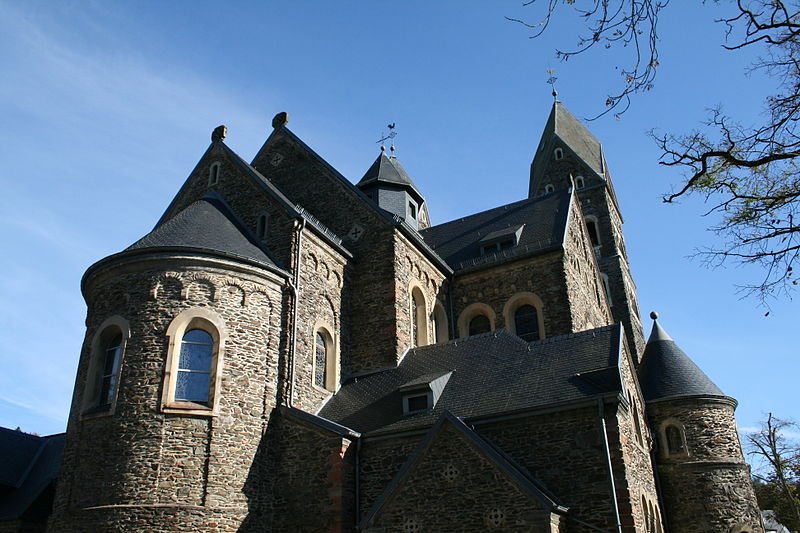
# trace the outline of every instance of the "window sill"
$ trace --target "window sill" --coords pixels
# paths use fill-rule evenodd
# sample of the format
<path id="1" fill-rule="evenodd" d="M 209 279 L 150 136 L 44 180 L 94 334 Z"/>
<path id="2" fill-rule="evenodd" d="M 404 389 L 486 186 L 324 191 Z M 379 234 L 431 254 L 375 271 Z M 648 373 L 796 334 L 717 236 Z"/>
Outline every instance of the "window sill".
<path id="1" fill-rule="evenodd" d="M 98 418 L 109 417 L 114 414 L 114 405 L 109 405 L 107 406 L 97 406 L 88 408 L 83 411 L 80 416 L 80 420 L 86 420 Z"/>
<path id="2" fill-rule="evenodd" d="M 161 407 L 161 412 L 168 414 L 176 414 L 202 416 L 211 417 L 216 416 L 216 412 L 210 407 L 200 404 L 192 402 L 172 402 Z"/>

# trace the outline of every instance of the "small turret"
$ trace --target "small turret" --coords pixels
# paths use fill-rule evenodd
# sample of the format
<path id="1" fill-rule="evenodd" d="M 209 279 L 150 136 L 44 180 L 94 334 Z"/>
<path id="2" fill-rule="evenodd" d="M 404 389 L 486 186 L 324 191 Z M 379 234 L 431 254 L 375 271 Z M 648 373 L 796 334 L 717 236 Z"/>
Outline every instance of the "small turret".
<path id="1" fill-rule="evenodd" d="M 425 229 L 430 225 L 427 207 L 425 200 L 393 152 L 388 157 L 382 147 L 380 154 L 359 182 L 357 186 L 383 209 L 402 218 L 412 227 L 419 230 Z"/>
<path id="2" fill-rule="evenodd" d="M 679 347 L 657 321 L 658 314 L 654 312 L 650 315 L 654 322 L 638 371 L 651 429 L 654 436 L 657 472 L 660 481 L 662 504 L 668 530 L 682 533 L 709 532 L 752 533 L 763 532 L 758 507 L 750 481 L 750 470 L 744 459 L 734 417 L 737 400 L 726 395 Z"/>

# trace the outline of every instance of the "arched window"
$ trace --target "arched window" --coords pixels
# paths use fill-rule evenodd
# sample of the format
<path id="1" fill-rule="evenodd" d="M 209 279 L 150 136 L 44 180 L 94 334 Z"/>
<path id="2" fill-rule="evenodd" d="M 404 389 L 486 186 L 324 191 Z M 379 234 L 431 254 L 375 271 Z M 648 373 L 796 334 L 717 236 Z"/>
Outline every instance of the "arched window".
<path id="1" fill-rule="evenodd" d="M 217 314 L 207 308 L 192 308 L 184 311 L 177 316 L 168 327 L 167 334 L 170 339 L 170 350 L 167 356 L 165 379 L 162 396 L 162 411 L 167 412 L 204 415 L 214 415 L 218 410 L 222 377 L 223 359 L 226 336 L 224 322 Z"/>
<path id="2" fill-rule="evenodd" d="M 590 216 L 585 218 L 586 225 L 592 245 L 595 247 L 601 245 L 598 223 L 597 218 Z"/>
<path id="3" fill-rule="evenodd" d="M 637 441 L 639 445 L 643 445 L 643 438 L 641 425 L 640 423 L 638 406 L 636 401 L 631 395 L 631 413 L 634 423 L 634 427 Z"/>
<path id="4" fill-rule="evenodd" d="M 667 453 L 671 455 L 682 454 L 686 452 L 682 431 L 679 427 L 673 424 L 670 424 L 664 427 L 664 432 L 666 443 Z"/>
<path id="5" fill-rule="evenodd" d="M 554 158 L 557 162 L 558 161 L 562 160 L 564 156 L 562 147 L 561 149 L 560 147 L 554 149 Z"/>
<path id="6" fill-rule="evenodd" d="M 436 302 L 432 316 L 433 320 L 433 329 L 435 337 L 434 342 L 438 344 L 446 342 L 449 340 L 449 331 L 447 317 L 445 310 L 441 303 Z"/>
<path id="7" fill-rule="evenodd" d="M 585 188 L 585 181 L 583 177 L 584 176 L 577 176 L 575 179 L 575 185 L 577 189 L 581 189 Z"/>
<path id="8" fill-rule="evenodd" d="M 268 230 L 268 216 L 266 213 L 262 213 L 257 220 L 256 234 L 257 238 L 262 240 L 266 238 Z"/>
<path id="9" fill-rule="evenodd" d="M 613 306 L 613 301 L 611 296 L 611 292 L 609 283 L 609 279 L 608 275 L 604 273 L 600 273 L 601 278 L 609 306 Z"/>
<path id="10" fill-rule="evenodd" d="M 655 515 L 653 509 L 652 502 L 648 501 L 648 508 L 649 520 L 647 526 L 647 531 L 650 533 L 655 533 Z"/>
<path id="11" fill-rule="evenodd" d="M 554 192 L 554 186 L 555 185 L 547 183 L 549 184 L 546 184 L 544 189 L 544 193 L 547 194 Z"/>
<path id="12" fill-rule="evenodd" d="M 491 332 L 491 324 L 488 317 L 484 315 L 477 315 L 471 319 L 469 323 L 469 336 L 481 334 Z"/>
<path id="13" fill-rule="evenodd" d="M 211 186 L 218 184 L 219 180 L 220 168 L 220 162 L 215 162 L 210 165 L 209 170 L 208 181 L 208 185 Z"/>
<path id="14" fill-rule="evenodd" d="M 113 316 L 102 323 L 92 341 L 86 385 L 83 401 L 83 414 L 109 413 L 113 411 L 119 385 L 124 350 L 129 334 L 128 322 L 119 316 Z"/>
<path id="15" fill-rule="evenodd" d="M 327 381 L 327 365 L 328 357 L 326 341 L 323 335 L 320 331 L 317 331 L 315 337 L 314 377 L 314 384 L 324 389 Z"/>
<path id="16" fill-rule="evenodd" d="M 315 328 L 313 340 L 313 384 L 317 387 L 324 389 L 331 392 L 335 391 L 337 387 L 338 377 L 338 366 L 336 346 L 334 339 L 327 326 L 320 326 Z"/>
<path id="17" fill-rule="evenodd" d="M 647 532 L 647 529 L 650 518 L 648 508 L 647 501 L 644 495 L 641 496 L 641 501 L 643 516 L 643 523 L 645 532 Z"/>
<path id="18" fill-rule="evenodd" d="M 214 346 L 212 335 L 203 329 L 193 329 L 186 332 L 182 337 L 175 389 L 174 400 L 179 401 L 193 402 L 203 405 L 208 405 Z"/>
<path id="19" fill-rule="evenodd" d="M 411 290 L 410 309 L 411 333 L 411 346 L 415 348 L 421 346 L 428 344 L 427 339 L 427 313 L 424 295 L 419 287 L 413 287 Z"/>
<path id="20" fill-rule="evenodd" d="M 540 338 L 539 334 L 538 315 L 537 310 L 533 305 L 525 304 L 517 308 L 514 314 L 514 320 L 516 335 L 529 342 L 536 341 Z"/>

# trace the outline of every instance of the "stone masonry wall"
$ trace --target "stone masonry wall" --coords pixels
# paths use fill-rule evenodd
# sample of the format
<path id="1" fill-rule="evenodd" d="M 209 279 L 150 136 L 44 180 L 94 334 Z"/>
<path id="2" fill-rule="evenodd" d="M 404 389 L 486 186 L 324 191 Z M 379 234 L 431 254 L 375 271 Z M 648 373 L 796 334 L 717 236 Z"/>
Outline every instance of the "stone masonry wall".
<path id="1" fill-rule="evenodd" d="M 478 433 L 500 448 L 528 471 L 556 496 L 560 503 L 570 508 L 569 515 L 602 529 L 611 529 L 614 524 L 608 469 L 599 422 L 598 407 L 594 405 L 584 408 L 556 412 L 475 426 Z M 611 434 L 617 431 L 613 411 L 606 410 L 610 441 Z M 586 533 L 592 530 L 573 521 L 569 522 L 567 531 Z M 620 453 L 612 448 L 612 457 L 618 460 Z M 617 467 L 615 478 L 620 481 Z"/>
<path id="2" fill-rule="evenodd" d="M 303 232 L 302 255 L 300 269 L 300 282 L 295 373 L 295 406 L 309 412 L 317 412 L 322 402 L 330 396 L 330 391 L 317 386 L 314 382 L 315 339 L 317 328 L 324 327 L 332 334 L 336 352 L 343 353 L 343 339 L 349 337 L 345 331 L 349 324 L 348 317 L 342 314 L 342 295 L 345 275 L 346 259 L 334 249 L 308 231 Z M 337 388 L 339 379 L 335 379 Z"/>
<path id="3" fill-rule="evenodd" d="M 395 306 L 393 242 L 394 227 L 379 214 L 376 207 L 370 207 L 365 197 L 343 182 L 330 167 L 282 130 L 278 129 L 254 160 L 252 164 L 294 202 L 299 203 L 344 240 L 344 245 L 354 254 L 354 260 L 348 264 L 345 280 L 343 308 L 343 315 L 350 317 L 351 323 L 358 326 L 351 329 L 349 339 L 344 339 L 343 354 L 343 374 L 363 372 L 394 365 L 397 359 L 398 347 L 395 316 L 389 311 Z"/>
<path id="4" fill-rule="evenodd" d="M 657 460 L 669 530 L 690 533 L 713 531 L 728 531 L 735 526 L 746 525 L 755 533 L 762 532 L 757 504 L 750 480 L 749 466 L 745 463 L 734 419 L 734 406 L 731 401 L 694 398 L 654 403 L 647 406 L 652 431 L 657 437 Z M 668 455 L 661 431 L 662 424 L 669 421 L 682 425 L 685 432 L 687 454 Z"/>
<path id="5" fill-rule="evenodd" d="M 220 530 L 235 530 L 249 504 L 243 488 L 276 396 L 284 328 L 280 280 L 265 272 L 217 260 L 160 257 L 151 259 L 138 259 L 93 273 L 85 288 L 88 307 L 86 339 L 80 360 L 67 433 L 67 440 L 51 526 L 53 531 L 104 530 L 108 520 L 119 519 L 118 530 L 193 531 L 199 525 L 195 518 L 216 523 Z M 228 335 L 223 362 L 218 416 L 203 416 L 162 413 L 160 405 L 168 347 L 167 327 L 180 312 L 191 308 L 211 309 L 222 318 Z M 113 412 L 85 417 L 81 412 L 89 365 L 91 340 L 102 322 L 114 314 L 129 320 L 130 334 L 122 359 L 118 397 Z"/>
<path id="6" fill-rule="evenodd" d="M 452 426 L 445 424 L 401 484 L 395 490 L 392 497 L 382 507 L 367 531 L 404 531 L 413 530 L 442 532 L 482 531 L 489 529 L 499 531 L 552 531 L 550 513 L 537 498 L 524 491 L 493 463 L 480 453 Z"/>
<path id="7" fill-rule="evenodd" d="M 442 303 L 443 307 L 447 307 L 447 300 L 443 285 L 445 278 L 444 274 L 429 261 L 397 230 L 394 235 L 395 299 L 395 307 L 394 311 L 397 323 L 398 351 L 398 358 L 404 354 L 407 349 L 411 348 L 411 327 L 415 319 L 412 315 L 411 294 L 412 286 L 417 287 L 422 291 L 425 301 L 425 342 L 418 345 L 432 344 L 435 334 L 433 330 L 434 324 L 431 319 L 437 299 Z"/>
<path id="8" fill-rule="evenodd" d="M 524 260 L 507 263 L 492 268 L 455 276 L 453 283 L 453 317 L 458 325 L 458 318 L 467 307 L 474 303 L 482 303 L 491 307 L 496 316 L 495 329 L 507 328 L 503 316 L 503 308 L 511 297 L 520 292 L 530 292 L 535 294 L 542 300 L 544 327 L 543 337 L 549 337 L 573 332 L 572 317 L 569 308 L 563 303 L 567 301 L 567 292 L 564 280 L 564 270 L 561 252 L 553 252 Z M 460 335 L 456 324 L 456 335 Z"/>

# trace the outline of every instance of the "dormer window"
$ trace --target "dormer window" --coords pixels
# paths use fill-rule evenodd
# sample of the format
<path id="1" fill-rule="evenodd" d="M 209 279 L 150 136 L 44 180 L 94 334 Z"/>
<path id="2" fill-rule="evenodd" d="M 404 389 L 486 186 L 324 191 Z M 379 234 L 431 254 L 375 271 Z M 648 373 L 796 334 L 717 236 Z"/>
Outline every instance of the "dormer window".
<path id="1" fill-rule="evenodd" d="M 560 147 L 554 149 L 554 158 L 557 162 L 558 161 L 562 160 L 564 156 L 562 147 L 561 149 Z"/>
<path id="2" fill-rule="evenodd" d="M 553 193 L 555 189 L 553 184 L 546 184 L 544 188 L 544 193 L 546 194 Z"/>
<path id="3" fill-rule="evenodd" d="M 220 162 L 215 162 L 209 167 L 208 184 L 209 186 L 213 186 L 218 184 L 219 180 L 220 166 Z"/>
<path id="4" fill-rule="evenodd" d="M 404 415 L 409 415 L 432 410 L 435 406 L 451 375 L 452 371 L 444 373 L 437 373 L 424 375 L 401 386 L 399 390 L 402 396 L 402 407 Z"/>
<path id="5" fill-rule="evenodd" d="M 417 216 L 417 207 L 415 203 L 409 200 L 408 205 L 408 213 L 410 218 L 414 220 L 416 220 Z"/>
<path id="6" fill-rule="evenodd" d="M 480 240 L 480 255 L 487 255 L 511 249 L 518 244 L 524 225 L 512 226 L 491 232 Z"/>

